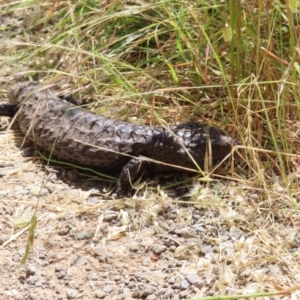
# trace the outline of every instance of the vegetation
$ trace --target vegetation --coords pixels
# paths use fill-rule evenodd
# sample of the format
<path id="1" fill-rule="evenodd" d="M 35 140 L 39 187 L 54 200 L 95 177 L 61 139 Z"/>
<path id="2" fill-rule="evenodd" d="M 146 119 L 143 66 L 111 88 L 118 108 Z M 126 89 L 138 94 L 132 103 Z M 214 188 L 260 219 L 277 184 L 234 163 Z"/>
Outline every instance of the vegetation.
<path id="1" fill-rule="evenodd" d="M 86 0 L 54 1 L 12 1 L 6 16 L 13 12 L 26 21 L 26 27 L 18 27 L 18 18 L 12 19 L 10 40 L 4 41 L 4 51 L 0 75 L 9 86 L 9 80 L 30 78 L 48 84 L 56 84 L 62 91 L 74 93 L 80 99 L 91 97 L 95 100 L 88 107 L 98 113 L 133 122 L 164 125 L 192 120 L 210 123 L 223 129 L 240 142 L 241 146 L 236 148 L 236 163 L 227 179 L 239 186 L 244 201 L 250 201 L 252 192 L 256 194 L 255 204 L 274 225 L 279 215 L 283 218 L 282 225 L 286 224 L 288 218 L 294 220 L 299 213 L 299 134 L 300 96 L 299 81 L 300 33 L 299 0 L 280 1 L 200 0 L 122 1 L 118 0 L 106 1 Z M 291 249 L 277 253 L 270 253 L 272 234 L 266 240 L 269 256 L 265 260 L 270 260 L 290 254 Z M 283 283 L 290 288 L 295 283 L 291 277 Z M 256 227 L 249 221 L 249 231 Z M 7 30 L 6 24 L 1 24 L 2 31 Z M 289 262 L 299 256 L 298 251 Z M 198 194 L 192 199 L 198 201 Z"/>

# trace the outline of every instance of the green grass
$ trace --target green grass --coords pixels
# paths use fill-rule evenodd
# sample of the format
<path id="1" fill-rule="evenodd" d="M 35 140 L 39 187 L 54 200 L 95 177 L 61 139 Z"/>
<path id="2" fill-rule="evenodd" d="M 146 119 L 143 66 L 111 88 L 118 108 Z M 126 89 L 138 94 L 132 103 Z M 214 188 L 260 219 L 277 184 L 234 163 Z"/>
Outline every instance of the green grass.
<path id="1" fill-rule="evenodd" d="M 297 196 L 299 180 L 297 176 L 299 157 L 289 154 L 299 154 L 299 134 L 300 96 L 299 81 L 300 71 L 299 62 L 299 5 L 297 1 L 225 1 L 203 0 L 187 1 L 179 0 L 125 2 L 116 0 L 105 2 L 83 0 L 66 2 L 54 1 L 30 1 L 12 2 L 9 12 L 15 11 L 26 20 L 26 28 L 19 28 L 16 23 L 10 34 L 10 40 L 16 41 L 11 51 L 4 54 L 7 59 L 2 62 L 3 70 L 9 66 L 10 72 L 0 74 L 8 82 L 12 78 L 41 80 L 46 83 L 57 83 L 63 89 L 74 91 L 77 98 L 92 97 L 98 100 L 90 106 L 98 113 L 139 123 L 166 124 L 195 120 L 218 126 L 240 141 L 244 148 L 238 150 L 238 161 L 234 177 L 238 184 L 244 183 L 255 188 L 262 189 L 262 199 L 271 199 L 274 195 L 274 186 L 279 187 L 288 194 L 292 205 L 298 214 Z M 2 24 L 2 30 L 8 29 Z"/>

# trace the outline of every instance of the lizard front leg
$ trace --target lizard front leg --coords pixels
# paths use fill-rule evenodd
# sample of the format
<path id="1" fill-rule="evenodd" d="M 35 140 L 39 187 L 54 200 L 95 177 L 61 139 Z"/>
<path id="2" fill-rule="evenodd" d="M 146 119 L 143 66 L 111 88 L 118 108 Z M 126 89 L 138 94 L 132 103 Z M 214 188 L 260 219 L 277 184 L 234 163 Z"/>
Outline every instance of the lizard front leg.
<path id="1" fill-rule="evenodd" d="M 117 185 L 117 192 L 118 196 L 124 196 L 122 195 L 130 196 L 133 185 L 133 184 L 151 165 L 151 163 L 144 161 L 137 157 L 133 157 L 124 167 L 120 175 Z"/>

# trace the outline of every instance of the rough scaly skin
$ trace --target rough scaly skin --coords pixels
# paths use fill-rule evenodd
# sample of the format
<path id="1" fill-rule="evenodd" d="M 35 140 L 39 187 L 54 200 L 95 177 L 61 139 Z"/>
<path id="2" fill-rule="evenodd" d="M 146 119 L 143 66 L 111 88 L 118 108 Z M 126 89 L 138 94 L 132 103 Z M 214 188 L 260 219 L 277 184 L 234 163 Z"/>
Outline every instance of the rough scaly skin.
<path id="1" fill-rule="evenodd" d="M 213 162 L 221 160 L 230 153 L 234 141 L 222 131 L 204 124 L 190 122 L 172 126 L 167 129 L 160 127 L 144 126 L 116 120 L 93 114 L 59 98 L 48 88 L 39 87 L 36 82 L 25 82 L 14 85 L 10 90 L 9 95 L 10 103 L 18 105 L 19 109 L 17 119 L 22 132 L 39 148 L 53 154 L 57 158 L 80 165 L 91 167 L 109 173 L 122 171 L 118 182 L 118 190 L 120 194 L 128 194 L 131 189 L 130 182 L 134 182 L 145 170 L 157 173 L 168 169 L 165 165 L 157 163 L 151 163 L 140 160 L 141 155 L 164 163 L 193 169 L 197 169 L 190 157 L 191 155 L 199 166 L 203 166 L 207 145 L 208 135 L 211 145 Z"/>

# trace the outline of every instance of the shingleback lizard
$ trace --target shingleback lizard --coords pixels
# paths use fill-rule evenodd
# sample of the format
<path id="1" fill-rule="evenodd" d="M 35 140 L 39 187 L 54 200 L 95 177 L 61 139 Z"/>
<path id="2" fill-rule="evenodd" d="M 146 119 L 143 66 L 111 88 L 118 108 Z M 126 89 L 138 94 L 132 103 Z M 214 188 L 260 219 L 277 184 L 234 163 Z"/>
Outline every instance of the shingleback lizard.
<path id="1" fill-rule="evenodd" d="M 121 171 L 117 186 L 119 194 L 128 195 L 131 190 L 131 184 L 145 172 L 157 173 L 172 170 L 171 165 L 197 170 L 196 165 L 203 167 L 206 154 L 210 148 L 213 163 L 222 160 L 230 153 L 235 143 L 233 139 L 217 128 L 195 122 L 189 122 L 178 125 L 172 125 L 167 128 L 135 124 L 116 120 L 94 114 L 59 98 L 48 88 L 41 87 L 35 82 L 24 82 L 13 85 L 9 92 L 10 105 L 18 105 L 17 118 L 21 131 L 40 149 L 45 151 L 62 160 L 80 165 L 94 168 L 109 173 Z M 145 161 L 142 156 L 158 162 Z"/>

